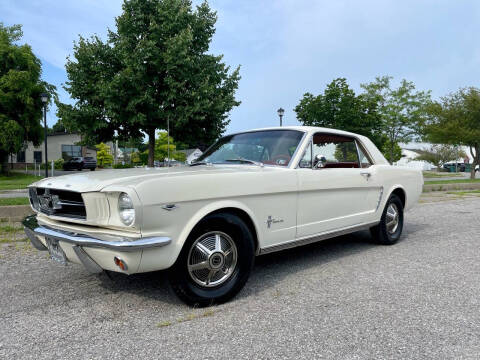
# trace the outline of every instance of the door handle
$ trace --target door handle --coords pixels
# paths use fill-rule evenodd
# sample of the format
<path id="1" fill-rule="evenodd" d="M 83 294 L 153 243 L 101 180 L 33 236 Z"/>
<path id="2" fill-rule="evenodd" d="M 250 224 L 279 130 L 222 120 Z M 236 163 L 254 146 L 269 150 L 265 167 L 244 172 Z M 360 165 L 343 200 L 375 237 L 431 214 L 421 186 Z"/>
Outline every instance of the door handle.
<path id="1" fill-rule="evenodd" d="M 371 173 L 369 172 L 360 172 L 360 176 L 361 175 L 367 179 L 367 180 L 371 177 Z"/>

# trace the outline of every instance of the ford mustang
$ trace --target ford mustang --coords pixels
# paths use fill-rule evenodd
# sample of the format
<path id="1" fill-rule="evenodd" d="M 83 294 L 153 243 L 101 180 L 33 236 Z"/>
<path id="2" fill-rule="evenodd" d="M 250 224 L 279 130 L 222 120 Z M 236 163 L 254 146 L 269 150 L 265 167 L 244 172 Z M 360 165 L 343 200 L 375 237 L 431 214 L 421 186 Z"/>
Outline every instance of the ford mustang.
<path id="1" fill-rule="evenodd" d="M 246 283 L 254 264 L 255 256 L 286 249 L 361 230 L 369 229 L 374 240 L 380 244 L 391 245 L 399 241 L 404 223 L 404 213 L 418 201 L 423 185 L 422 173 L 417 170 L 391 166 L 371 141 L 363 136 L 334 129 L 298 126 L 261 129 L 232 134 L 221 138 L 190 166 L 107 170 L 44 179 L 29 186 L 30 203 L 35 214 L 24 219 L 24 229 L 32 244 L 39 250 L 48 250 L 52 259 L 64 264 L 71 263 L 81 264 L 90 272 L 114 271 L 129 274 L 167 269 L 170 284 L 181 299 L 191 305 L 203 306 L 226 301 L 236 295 Z"/>

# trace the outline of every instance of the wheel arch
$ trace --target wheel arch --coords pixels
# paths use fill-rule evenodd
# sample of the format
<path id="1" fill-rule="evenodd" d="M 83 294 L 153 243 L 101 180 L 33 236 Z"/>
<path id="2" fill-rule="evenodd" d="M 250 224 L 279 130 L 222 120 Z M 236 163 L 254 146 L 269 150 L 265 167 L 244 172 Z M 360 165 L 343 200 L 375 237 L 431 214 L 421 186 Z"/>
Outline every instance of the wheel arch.
<path id="1" fill-rule="evenodd" d="M 257 221 L 256 221 L 252 211 L 242 203 L 233 201 L 224 201 L 219 203 L 209 204 L 201 209 L 192 217 L 179 236 L 182 249 L 190 234 L 200 222 L 210 215 L 220 213 L 228 213 L 238 217 L 248 226 L 253 236 L 255 244 L 255 253 L 257 254 L 260 247 L 260 241 Z"/>
<path id="2" fill-rule="evenodd" d="M 402 205 L 404 209 L 406 208 L 407 200 L 407 195 L 405 189 L 400 185 L 397 185 L 393 186 L 388 196 L 387 198 L 386 196 L 386 201 L 389 199 L 392 194 L 394 194 L 398 196 L 402 202 Z"/>

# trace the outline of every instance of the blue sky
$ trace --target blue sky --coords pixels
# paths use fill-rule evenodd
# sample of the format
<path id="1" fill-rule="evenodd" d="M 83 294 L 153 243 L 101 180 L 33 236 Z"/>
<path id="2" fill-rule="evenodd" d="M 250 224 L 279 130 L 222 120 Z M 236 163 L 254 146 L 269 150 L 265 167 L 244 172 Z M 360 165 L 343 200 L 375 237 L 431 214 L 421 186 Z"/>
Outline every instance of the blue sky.
<path id="1" fill-rule="evenodd" d="M 211 48 L 212 53 L 225 55 L 224 60 L 233 67 L 240 64 L 242 77 L 237 95 L 242 104 L 231 112 L 228 133 L 251 128 L 278 125 L 276 110 L 281 106 L 286 110 L 284 121 L 288 126 L 297 124 L 293 109 L 305 92 L 320 93 L 331 79 L 344 76 L 357 92 L 361 83 L 372 81 L 378 75 L 392 75 L 397 81 L 403 78 L 412 81 L 422 90 L 432 90 L 432 95 L 436 98 L 464 86 L 477 86 L 480 73 L 480 47 L 477 40 L 480 29 L 480 2 L 475 0 L 396 0 L 360 1 L 328 0 L 269 0 L 219 0 L 208 2 L 218 13 L 217 30 Z M 1 0 L 0 5 L 0 21 L 8 25 L 19 23 L 23 25 L 24 41 L 30 44 L 43 63 L 43 79 L 58 86 L 61 101 L 71 101 L 60 85 L 66 81 L 65 58 L 72 53 L 73 42 L 80 36 L 88 37 L 95 33 L 104 38 L 108 27 L 114 28 L 114 17 L 121 13 L 121 1 L 84 0 L 80 1 L 59 0 Z M 50 127 L 56 120 L 53 110 L 47 115 Z"/>

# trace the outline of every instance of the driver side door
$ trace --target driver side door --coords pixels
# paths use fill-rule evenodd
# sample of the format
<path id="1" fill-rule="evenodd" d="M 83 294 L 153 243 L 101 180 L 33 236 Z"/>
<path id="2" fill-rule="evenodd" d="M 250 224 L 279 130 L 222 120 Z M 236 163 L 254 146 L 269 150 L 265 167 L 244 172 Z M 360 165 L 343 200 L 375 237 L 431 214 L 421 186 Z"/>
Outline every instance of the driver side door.
<path id="1" fill-rule="evenodd" d="M 353 137 L 326 133 L 316 133 L 312 138 L 311 142 L 299 164 L 298 173 L 298 188 L 297 227 L 296 238 L 301 239 L 351 227 L 365 223 L 376 210 L 377 203 L 381 190 L 375 175 L 373 164 L 366 156 Z"/>

